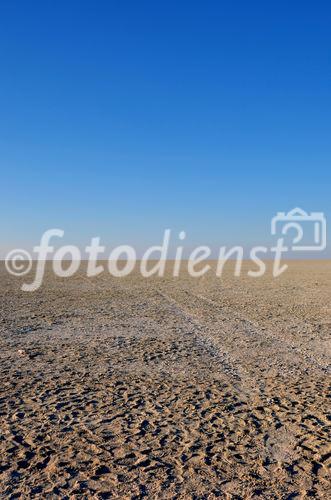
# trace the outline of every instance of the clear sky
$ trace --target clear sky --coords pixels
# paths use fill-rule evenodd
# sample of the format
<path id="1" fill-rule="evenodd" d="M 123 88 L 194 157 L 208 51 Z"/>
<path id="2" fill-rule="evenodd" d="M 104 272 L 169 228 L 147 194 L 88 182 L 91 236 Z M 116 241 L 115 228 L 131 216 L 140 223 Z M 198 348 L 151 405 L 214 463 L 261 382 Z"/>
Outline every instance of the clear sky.
<path id="1" fill-rule="evenodd" d="M 0 5 L 0 151 L 1 173 L 0 207 L 1 251 L 17 246 L 36 244 L 43 230 L 54 227 L 63 228 L 70 242 L 85 245 L 92 236 L 100 236 L 107 245 L 130 243 L 142 247 L 159 241 L 166 227 L 175 231 L 186 230 L 192 244 L 264 244 L 269 239 L 270 219 L 275 213 L 299 206 L 308 211 L 324 211 L 331 221 L 331 4 L 327 1 L 259 1 L 166 1 L 27 1 L 3 0 Z"/>

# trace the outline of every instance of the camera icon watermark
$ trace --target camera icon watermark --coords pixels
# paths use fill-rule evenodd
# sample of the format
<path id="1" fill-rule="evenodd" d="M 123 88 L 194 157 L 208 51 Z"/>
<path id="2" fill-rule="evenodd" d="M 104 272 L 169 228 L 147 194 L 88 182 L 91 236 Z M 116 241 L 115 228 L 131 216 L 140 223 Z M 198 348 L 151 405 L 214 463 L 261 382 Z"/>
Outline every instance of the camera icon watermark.
<path id="1" fill-rule="evenodd" d="M 327 232 L 326 219 L 323 212 L 312 212 L 309 214 L 300 208 L 295 208 L 287 213 L 279 212 L 271 221 L 271 235 L 282 234 L 284 237 L 294 230 L 295 233 L 289 249 L 293 251 L 322 251 L 326 249 L 327 243 Z"/>

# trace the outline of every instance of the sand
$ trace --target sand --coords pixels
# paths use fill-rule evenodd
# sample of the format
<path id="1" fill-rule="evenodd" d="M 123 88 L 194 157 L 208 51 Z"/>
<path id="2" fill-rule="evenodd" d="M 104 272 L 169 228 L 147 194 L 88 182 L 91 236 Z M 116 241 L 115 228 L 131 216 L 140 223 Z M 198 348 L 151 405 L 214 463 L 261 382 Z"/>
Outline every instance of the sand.
<path id="1" fill-rule="evenodd" d="M 262 278 L 233 277 L 229 268 L 221 279 L 211 273 L 200 279 L 192 279 L 184 273 L 176 280 L 171 277 L 144 279 L 136 273 L 124 279 L 115 279 L 106 274 L 88 280 L 82 271 L 70 279 L 55 278 L 49 269 L 44 286 L 34 294 L 19 291 L 21 279 L 11 277 L 1 268 L 0 303 L 1 381 L 0 392 L 0 498 L 234 498 L 331 498 L 328 470 L 331 461 L 329 428 L 330 408 L 327 398 L 330 385 L 331 323 L 331 262 L 290 262 L 290 269 L 275 281 L 269 274 Z"/>

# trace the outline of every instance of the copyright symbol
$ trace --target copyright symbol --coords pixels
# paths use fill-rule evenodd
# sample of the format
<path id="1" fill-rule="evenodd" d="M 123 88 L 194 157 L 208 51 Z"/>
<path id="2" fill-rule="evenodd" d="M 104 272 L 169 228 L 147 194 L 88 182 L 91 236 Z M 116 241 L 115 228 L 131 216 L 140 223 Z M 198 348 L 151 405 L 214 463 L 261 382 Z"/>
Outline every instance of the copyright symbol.
<path id="1" fill-rule="evenodd" d="M 8 253 L 5 260 L 5 264 L 7 271 L 11 274 L 15 276 L 22 276 L 26 274 L 31 270 L 32 266 L 32 259 L 30 254 L 26 251 L 22 249 L 14 249 Z"/>

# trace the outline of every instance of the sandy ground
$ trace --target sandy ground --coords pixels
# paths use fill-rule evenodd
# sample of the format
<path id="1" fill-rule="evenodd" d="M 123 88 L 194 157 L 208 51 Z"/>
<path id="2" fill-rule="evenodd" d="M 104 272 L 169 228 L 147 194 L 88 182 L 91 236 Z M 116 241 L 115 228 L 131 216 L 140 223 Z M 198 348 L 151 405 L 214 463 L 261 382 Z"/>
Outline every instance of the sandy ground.
<path id="1" fill-rule="evenodd" d="M 289 270 L 279 278 L 234 278 L 229 269 L 220 280 L 211 273 L 198 280 L 183 274 L 180 278 L 142 279 L 137 272 L 125 279 L 115 279 L 106 274 L 93 279 L 84 278 L 83 272 L 69 279 L 57 279 L 49 271 L 44 287 L 33 294 L 19 291 L 20 280 L 0 271 L 0 354 L 1 358 L 0 415 L 0 498 L 217 498 L 331 498 L 328 470 L 331 459 L 328 429 L 330 406 L 328 402 L 331 317 L 331 262 L 292 262 Z"/>

